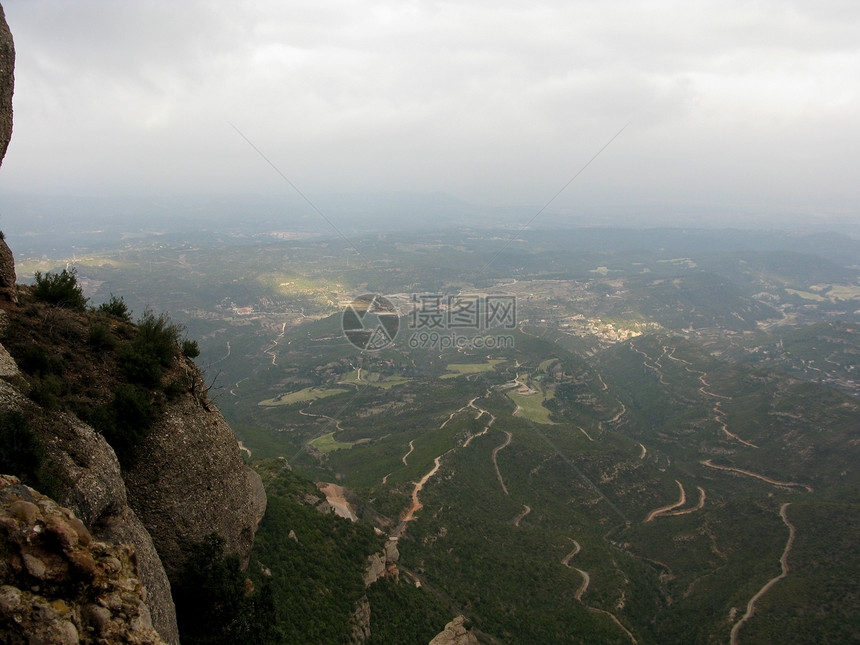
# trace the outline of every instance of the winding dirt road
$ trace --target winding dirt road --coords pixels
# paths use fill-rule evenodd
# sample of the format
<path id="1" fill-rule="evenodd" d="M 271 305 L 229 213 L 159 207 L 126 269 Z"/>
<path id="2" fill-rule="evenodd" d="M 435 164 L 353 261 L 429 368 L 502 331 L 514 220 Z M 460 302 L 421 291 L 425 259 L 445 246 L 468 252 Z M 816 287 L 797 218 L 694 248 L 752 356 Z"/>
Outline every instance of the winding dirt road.
<path id="1" fill-rule="evenodd" d="M 514 518 L 513 523 L 514 527 L 519 527 L 521 521 L 524 517 L 530 513 L 532 509 L 527 505 L 523 504 L 523 511 Z"/>
<path id="2" fill-rule="evenodd" d="M 683 486 L 679 480 L 675 480 L 678 485 L 680 492 L 680 496 L 678 502 L 652 510 L 647 516 L 644 522 L 650 522 L 658 516 L 664 515 L 673 510 L 683 506 L 686 502 L 686 494 Z"/>
<path id="3" fill-rule="evenodd" d="M 812 492 L 815 490 L 810 486 L 795 482 L 786 482 L 775 480 L 759 474 L 749 471 L 733 467 L 723 466 L 713 464 L 711 459 L 700 461 L 701 464 L 711 468 L 727 471 L 735 472 L 762 480 L 773 485 L 785 487 L 800 487 L 805 488 L 808 492 Z"/>
<path id="4" fill-rule="evenodd" d="M 725 419 L 725 414 L 720 407 L 722 402 L 718 401 L 714 407 L 714 413 L 715 419 L 721 426 L 724 433 L 729 437 L 749 447 L 756 448 L 760 447 L 743 439 L 737 435 L 729 431 Z"/>
<path id="5" fill-rule="evenodd" d="M 585 571 L 570 565 L 570 560 L 580 552 L 581 548 L 579 542 L 570 538 L 574 545 L 573 550 L 564 557 L 561 561 L 563 565 L 576 571 L 580 574 L 583 580 L 574 595 L 575 599 L 581 602 L 582 595 L 585 593 L 590 583 L 590 577 L 589 573 Z"/>
<path id="6" fill-rule="evenodd" d="M 497 459 L 497 454 L 511 443 L 512 435 L 509 431 L 504 431 L 506 435 L 506 440 L 500 445 L 495 448 L 492 453 L 492 458 L 497 476 L 502 489 L 507 496 L 509 493 L 499 469 Z"/>
<path id="7" fill-rule="evenodd" d="M 400 538 L 405 530 L 408 523 L 415 519 L 415 514 L 423 508 L 419 498 L 419 493 L 430 479 L 434 476 L 440 467 L 442 458 L 454 449 L 451 449 L 435 458 L 433 468 L 420 479 L 414 486 L 411 497 L 411 505 L 395 529 L 391 534 L 390 537 Z"/>
<path id="8" fill-rule="evenodd" d="M 688 509 L 675 510 L 664 514 L 664 516 L 674 516 L 683 515 L 695 512 L 702 509 L 704 507 L 706 496 L 706 492 L 701 486 L 697 486 L 699 493 L 699 501 L 696 506 Z"/>
<path id="9" fill-rule="evenodd" d="M 780 509 L 780 515 L 784 523 L 789 529 L 789 536 L 784 550 L 780 559 L 781 573 L 767 582 L 750 600 L 747 605 L 746 613 L 733 627 L 731 631 L 730 641 L 731 645 L 738 645 L 738 634 L 740 629 L 747 620 L 753 616 L 756 602 L 780 580 L 786 577 L 789 572 L 788 557 L 794 541 L 796 533 L 796 529 L 789 521 L 787 517 L 787 509 L 790 503 L 784 503 Z"/>
<path id="10" fill-rule="evenodd" d="M 409 445 L 409 450 L 404 454 L 402 458 L 402 462 L 404 466 L 407 466 L 407 458 L 414 450 L 414 440 L 410 440 Z"/>
<path id="11" fill-rule="evenodd" d="M 575 540 L 568 538 L 573 542 L 574 548 L 561 560 L 561 564 L 578 572 L 582 578 L 582 582 L 577 590 L 574 594 L 575 599 L 580 603 L 583 595 L 587 590 L 590 584 L 590 576 L 588 572 L 572 566 L 570 564 L 571 559 L 577 555 L 581 550 L 580 544 Z M 637 641 L 633 635 L 618 619 L 615 615 L 608 611 L 591 606 L 585 605 L 586 609 L 593 613 L 600 613 L 609 617 L 630 639 L 633 644 L 637 645 Z"/>

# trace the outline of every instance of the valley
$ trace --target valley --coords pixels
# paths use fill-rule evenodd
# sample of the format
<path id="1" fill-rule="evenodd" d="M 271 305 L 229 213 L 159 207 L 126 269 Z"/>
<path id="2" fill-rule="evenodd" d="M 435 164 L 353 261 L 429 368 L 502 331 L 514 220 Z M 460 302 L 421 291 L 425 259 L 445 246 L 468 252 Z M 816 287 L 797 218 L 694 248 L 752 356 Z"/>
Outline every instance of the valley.
<path id="1" fill-rule="evenodd" d="M 813 633 L 846 643 L 856 634 L 858 493 L 860 489 L 860 390 L 855 380 L 860 358 L 860 244 L 822 260 L 826 242 L 722 231 L 588 231 L 524 232 L 524 243 L 495 256 L 505 236 L 461 230 L 418 237 L 390 234 L 345 240 L 311 237 L 243 247 L 134 249 L 78 260 L 78 273 L 98 287 L 91 299 L 121 294 L 136 312 L 148 306 L 170 312 L 200 344 L 202 366 L 217 403 L 254 462 L 283 459 L 296 474 L 350 490 L 358 519 L 397 541 L 401 580 L 416 580 L 455 614 L 464 613 L 486 643 L 802 643 Z M 394 343 L 371 353 L 354 347 L 341 331 L 343 307 L 363 292 L 384 294 L 399 310 L 400 329 Z M 471 323 L 458 303 L 475 300 L 480 321 L 503 296 L 516 304 L 516 320 L 492 326 Z M 437 327 L 421 327 L 414 295 L 440 294 Z M 444 346 L 453 331 L 463 341 Z"/>

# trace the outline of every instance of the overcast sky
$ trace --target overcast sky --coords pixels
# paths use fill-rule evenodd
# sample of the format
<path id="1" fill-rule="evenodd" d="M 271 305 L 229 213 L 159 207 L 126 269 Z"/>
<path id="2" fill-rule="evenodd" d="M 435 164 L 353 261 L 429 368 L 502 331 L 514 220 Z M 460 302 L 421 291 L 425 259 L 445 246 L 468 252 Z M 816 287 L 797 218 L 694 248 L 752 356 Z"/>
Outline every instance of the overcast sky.
<path id="1" fill-rule="evenodd" d="M 767 214 L 796 212 L 819 218 L 860 215 L 860 4 L 856 0 L 668 1 L 553 1 L 459 0 L 455 2 L 387 0 L 296 2 L 272 1 L 2 0 L 17 48 L 14 134 L 0 177 L 0 190 L 87 194 L 255 193 L 283 195 L 292 189 L 231 126 L 240 131 L 307 194 L 395 191 L 442 191 L 471 202 L 497 205 L 544 204 L 629 122 L 626 128 L 555 202 L 557 208 L 613 206 L 683 209 L 695 204 Z"/>

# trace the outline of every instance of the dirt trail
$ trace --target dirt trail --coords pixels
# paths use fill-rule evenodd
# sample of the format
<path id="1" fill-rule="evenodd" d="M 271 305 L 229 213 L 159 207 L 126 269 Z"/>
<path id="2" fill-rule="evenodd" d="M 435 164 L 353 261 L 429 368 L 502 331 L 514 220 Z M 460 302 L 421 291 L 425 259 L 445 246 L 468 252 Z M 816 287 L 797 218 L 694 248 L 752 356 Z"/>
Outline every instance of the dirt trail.
<path id="1" fill-rule="evenodd" d="M 500 445 L 495 448 L 492 453 L 492 458 L 499 482 L 505 494 L 508 495 L 509 493 L 501 474 L 498 466 L 497 457 L 498 452 L 509 445 L 512 439 L 512 434 L 508 431 L 504 431 L 506 435 L 506 440 Z"/>
<path id="2" fill-rule="evenodd" d="M 677 510 L 665 513 L 664 516 L 675 516 L 687 514 L 697 511 L 702 509 L 704 505 L 706 497 L 706 492 L 701 486 L 697 486 L 699 493 L 699 501 L 696 506 L 688 509 Z"/>
<path id="3" fill-rule="evenodd" d="M 705 380 L 706 372 L 701 372 L 697 370 L 693 370 L 689 368 L 686 369 L 691 372 L 696 372 L 700 374 L 699 379 L 703 386 L 699 388 L 700 392 L 708 396 L 725 400 L 732 400 L 731 396 L 720 395 L 709 391 L 704 388 L 710 388 L 710 384 Z"/>
<path id="4" fill-rule="evenodd" d="M 624 631 L 634 645 L 638 645 L 637 641 L 631 632 L 619 621 L 615 615 L 607 611 L 593 607 L 589 606 L 586 608 L 593 613 L 601 613 L 607 615 L 618 627 Z"/>
<path id="5" fill-rule="evenodd" d="M 735 472 L 762 480 L 773 485 L 787 487 L 800 487 L 805 488 L 808 492 L 812 492 L 815 490 L 810 486 L 795 482 L 786 482 L 775 480 L 759 474 L 749 471 L 733 467 L 722 466 L 711 463 L 711 459 L 700 461 L 701 464 L 711 468 L 727 471 Z"/>
<path id="6" fill-rule="evenodd" d="M 407 466 L 407 458 L 414 450 L 414 443 L 413 445 L 414 440 L 410 440 L 409 445 L 409 450 L 404 454 L 402 458 L 402 462 L 404 466 Z"/>
<path id="7" fill-rule="evenodd" d="M 759 448 L 758 446 L 743 439 L 737 435 L 729 431 L 725 419 L 725 414 L 720 407 L 722 402 L 718 401 L 714 407 L 715 420 L 720 424 L 724 433 L 729 437 L 749 447 L 755 448 Z"/>
<path id="8" fill-rule="evenodd" d="M 681 363 L 687 365 L 692 365 L 688 361 L 678 358 L 674 356 L 674 352 L 676 351 L 677 347 L 673 347 L 671 353 L 670 351 L 667 355 L 670 359 Z M 664 345 L 664 353 L 666 349 Z"/>
<path id="9" fill-rule="evenodd" d="M 588 440 L 593 442 L 595 441 L 588 433 L 585 429 L 580 426 L 577 426 L 577 430 L 578 428 L 585 436 Z"/>
<path id="10" fill-rule="evenodd" d="M 581 548 L 579 542 L 570 538 L 574 545 L 573 550 L 564 557 L 561 561 L 563 565 L 576 571 L 581 575 L 582 579 L 580 586 L 574 594 L 575 599 L 581 602 L 581 598 L 587 589 L 590 583 L 590 577 L 589 573 L 585 571 L 570 565 L 570 560 L 580 552 Z"/>
<path id="11" fill-rule="evenodd" d="M 464 443 L 462 447 L 468 447 L 472 440 L 477 437 L 485 435 L 496 420 L 496 417 L 487 411 L 474 405 L 474 401 L 479 397 L 471 400 L 468 405 L 478 411 L 478 415 L 474 418 L 477 420 L 486 413 L 489 417 L 489 421 L 481 432 L 469 436 Z"/>
<path id="12" fill-rule="evenodd" d="M 519 527 L 520 522 L 524 517 L 530 513 L 532 509 L 527 505 L 523 504 L 523 511 L 514 518 L 513 523 L 514 527 Z"/>
<path id="13" fill-rule="evenodd" d="M 580 552 L 581 548 L 580 544 L 575 540 L 571 538 L 567 538 L 572 541 L 574 546 L 573 550 L 564 557 L 561 561 L 562 565 L 570 568 L 569 561 L 574 557 Z"/>
<path id="14" fill-rule="evenodd" d="M 588 572 L 572 566 L 570 564 L 571 559 L 577 555 L 581 550 L 580 544 L 575 540 L 569 538 L 573 543 L 574 547 L 572 551 L 565 556 L 561 561 L 562 565 L 575 570 L 582 576 L 582 582 L 574 595 L 577 601 L 582 602 L 581 598 L 587 590 L 590 584 L 590 576 Z M 607 611 L 589 605 L 585 605 L 586 609 L 594 613 L 600 613 L 609 617 L 630 639 L 632 643 L 637 644 L 636 640 L 632 633 L 621 623 L 615 615 Z"/>
<path id="15" fill-rule="evenodd" d="M 286 325 L 286 321 L 282 326 L 281 332 L 279 333 L 268 347 L 263 350 L 263 353 L 272 356 L 272 365 L 277 365 L 276 360 L 278 354 L 274 351 L 277 347 L 280 340 L 284 337 L 285 333 Z"/>
<path id="16" fill-rule="evenodd" d="M 789 572 L 788 557 L 794 541 L 796 533 L 796 529 L 789 521 L 787 517 L 787 509 L 790 503 L 784 503 L 780 509 L 780 515 L 784 523 L 789 529 L 789 536 L 784 550 L 780 559 L 781 573 L 767 582 L 750 600 L 747 605 L 746 613 L 733 627 L 731 631 L 730 641 L 731 645 L 737 645 L 738 641 L 738 633 L 743 624 L 754 615 L 756 602 L 780 580 L 786 577 Z"/>
<path id="17" fill-rule="evenodd" d="M 622 408 L 613 418 L 605 423 L 611 424 L 615 423 L 620 420 L 623 415 L 627 413 L 626 406 L 621 402 L 619 402 Z"/>
<path id="18" fill-rule="evenodd" d="M 664 515 L 673 510 L 683 506 L 686 502 L 686 494 L 683 486 L 679 480 L 675 480 L 678 485 L 680 492 L 680 497 L 678 502 L 652 510 L 647 516 L 644 522 L 650 522 L 657 517 Z"/>
<path id="19" fill-rule="evenodd" d="M 668 385 L 664 379 L 663 374 L 660 368 L 659 358 L 655 360 L 656 364 L 650 364 L 648 360 L 651 360 L 650 356 L 637 348 L 632 343 L 628 346 L 634 351 L 642 356 L 645 367 L 652 370 L 656 373 L 661 384 Z"/>
<path id="20" fill-rule="evenodd" d="M 414 486 L 411 497 L 411 505 L 395 529 L 391 534 L 391 537 L 401 537 L 406 528 L 407 524 L 415 519 L 415 514 L 423 508 L 419 498 L 419 493 L 430 479 L 436 474 L 441 464 L 441 459 L 454 449 L 451 449 L 440 455 L 435 458 L 433 468 L 420 479 Z"/>
<path id="21" fill-rule="evenodd" d="M 231 356 L 231 346 L 229 341 L 227 341 L 226 344 L 226 354 L 217 360 L 210 364 L 214 365 L 221 362 L 225 360 Z"/>
<path id="22" fill-rule="evenodd" d="M 642 449 L 642 451 L 639 458 L 642 459 L 644 459 L 647 453 L 647 450 L 645 446 L 640 442 L 639 444 Z"/>
<path id="23" fill-rule="evenodd" d="M 332 417 L 325 415 L 306 412 L 307 408 L 304 410 L 299 410 L 299 414 L 306 416 L 312 417 L 323 418 L 328 420 L 333 423 L 337 431 L 344 431 L 340 424 L 340 421 Z"/>

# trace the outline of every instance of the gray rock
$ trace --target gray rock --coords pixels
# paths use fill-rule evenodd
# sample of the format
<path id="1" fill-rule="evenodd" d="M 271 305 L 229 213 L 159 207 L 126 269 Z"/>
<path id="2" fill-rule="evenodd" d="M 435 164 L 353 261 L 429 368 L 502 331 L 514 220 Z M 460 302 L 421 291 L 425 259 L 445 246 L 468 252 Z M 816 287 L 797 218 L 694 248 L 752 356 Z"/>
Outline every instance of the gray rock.
<path id="1" fill-rule="evenodd" d="M 14 89 L 14 73 L 15 55 L 14 42 L 1 5 L 0 8 L 0 164 L 1 164 L 11 138 L 13 117 L 12 100 Z"/>
<path id="2" fill-rule="evenodd" d="M 139 447 L 140 454 L 146 455 L 124 472 L 130 505 L 148 528 L 169 578 L 182 572 L 191 545 L 202 541 L 214 531 L 225 539 L 225 549 L 239 555 L 246 567 L 258 524 L 265 512 L 266 496 L 260 476 L 243 463 L 235 435 L 218 410 L 202 399 L 199 393 L 189 393 L 173 401 Z M 196 367 L 189 360 L 184 367 L 198 375 L 194 382 L 202 382 Z"/>

